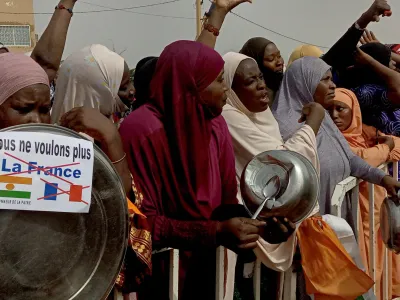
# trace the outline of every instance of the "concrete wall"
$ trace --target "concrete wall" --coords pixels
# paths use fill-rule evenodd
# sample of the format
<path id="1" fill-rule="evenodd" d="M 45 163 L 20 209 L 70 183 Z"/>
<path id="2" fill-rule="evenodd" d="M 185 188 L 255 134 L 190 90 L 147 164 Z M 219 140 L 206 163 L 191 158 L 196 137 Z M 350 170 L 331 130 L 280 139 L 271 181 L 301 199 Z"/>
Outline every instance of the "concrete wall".
<path id="1" fill-rule="evenodd" d="M 31 33 L 31 47 L 8 47 L 13 52 L 19 52 L 23 53 L 31 51 L 36 44 L 37 40 L 35 32 L 35 22 L 33 14 L 0 14 L 0 25 L 30 25 Z M 24 13 L 33 12 L 33 0 L 0 0 L 0 12 L 19 13 Z"/>

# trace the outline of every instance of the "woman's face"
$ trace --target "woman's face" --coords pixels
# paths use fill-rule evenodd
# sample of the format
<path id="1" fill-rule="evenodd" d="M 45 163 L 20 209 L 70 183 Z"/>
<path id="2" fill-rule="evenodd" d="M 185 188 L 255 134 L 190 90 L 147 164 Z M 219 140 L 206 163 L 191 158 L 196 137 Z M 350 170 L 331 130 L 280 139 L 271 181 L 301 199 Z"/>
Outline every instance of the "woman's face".
<path id="1" fill-rule="evenodd" d="M 206 106 L 213 112 L 220 114 L 224 105 L 226 104 L 227 97 L 226 93 L 228 90 L 224 80 L 224 72 L 223 68 L 217 77 L 207 88 L 200 92 L 200 99 L 202 103 Z"/>
<path id="2" fill-rule="evenodd" d="M 332 119 L 340 131 L 345 131 L 351 125 L 352 117 L 352 110 L 348 105 L 344 103 L 339 101 L 333 100 L 327 109 Z"/>
<path id="3" fill-rule="evenodd" d="M 260 71 L 256 62 L 250 59 L 244 59 L 239 65 L 236 71 L 233 81 L 232 85 L 232 89 L 236 94 L 241 101 L 249 111 L 255 113 L 265 111 L 268 107 L 269 101 L 268 94 L 264 80 L 261 71 Z"/>
<path id="4" fill-rule="evenodd" d="M 322 105 L 326 110 L 328 106 L 329 106 L 331 101 L 334 99 L 336 86 L 332 80 L 332 74 L 330 70 L 328 70 L 324 75 L 318 85 L 314 94 L 314 101 Z"/>
<path id="5" fill-rule="evenodd" d="M 275 44 L 271 43 L 266 46 L 264 54 L 264 58 L 263 63 L 266 68 L 274 72 L 280 73 L 283 72 L 284 65 L 284 61 L 279 50 Z"/>
<path id="6" fill-rule="evenodd" d="M 123 102 L 128 106 L 134 101 L 134 95 L 135 91 L 130 75 L 130 71 L 128 66 L 126 62 L 124 64 L 124 71 L 121 83 L 119 90 L 118 95 Z"/>
<path id="7" fill-rule="evenodd" d="M 0 127 L 1 129 L 16 125 L 32 123 L 43 123 L 50 124 L 50 114 L 51 104 L 49 87 L 43 84 L 36 84 L 31 86 L 24 88 L 17 92 L 5 101 L 0 107 Z"/>

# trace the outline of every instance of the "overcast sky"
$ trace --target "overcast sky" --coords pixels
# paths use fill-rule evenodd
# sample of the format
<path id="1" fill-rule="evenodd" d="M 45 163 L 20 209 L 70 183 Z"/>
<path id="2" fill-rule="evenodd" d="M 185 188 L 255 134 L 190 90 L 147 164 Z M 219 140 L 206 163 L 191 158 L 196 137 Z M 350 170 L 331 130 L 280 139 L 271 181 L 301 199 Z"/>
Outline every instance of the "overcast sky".
<path id="1" fill-rule="evenodd" d="M 195 22 L 195 0 L 178 0 L 177 2 L 145 8 L 135 9 L 131 12 L 181 17 L 181 19 L 154 16 L 118 11 L 82 14 L 75 14 L 70 28 L 65 52 L 65 56 L 87 45 L 95 43 L 103 44 L 120 52 L 124 51 L 122 55 L 132 69 L 142 57 L 153 55 L 159 55 L 166 45 L 178 39 L 194 39 L 196 27 Z M 371 4 L 373 0 L 281 0 L 277 1 L 265 0 L 254 0 L 252 4 L 246 3 L 235 9 L 236 13 L 265 27 L 285 35 L 305 42 L 323 46 L 331 46 L 347 29 Z M 217 42 L 217 50 L 222 54 L 231 51 L 238 51 L 247 39 L 256 36 L 262 36 L 275 42 L 280 49 L 286 62 L 292 50 L 301 43 L 283 37 L 259 27 L 230 14 L 227 18 Z M 389 1 L 392 7 L 393 15 L 370 27 L 381 41 L 387 43 L 400 43 L 400 1 Z M 79 0 L 75 7 L 75 11 L 96 11 L 104 9 L 90 4 L 101 5 L 114 8 L 123 8 L 164 2 L 172 0 L 90 0 L 84 1 Z M 35 12 L 51 12 L 59 0 L 34 0 L 34 6 Z M 37 33 L 41 35 L 49 21 L 50 15 L 35 15 Z M 209 0 L 204 0 L 203 11 L 209 8 Z"/>

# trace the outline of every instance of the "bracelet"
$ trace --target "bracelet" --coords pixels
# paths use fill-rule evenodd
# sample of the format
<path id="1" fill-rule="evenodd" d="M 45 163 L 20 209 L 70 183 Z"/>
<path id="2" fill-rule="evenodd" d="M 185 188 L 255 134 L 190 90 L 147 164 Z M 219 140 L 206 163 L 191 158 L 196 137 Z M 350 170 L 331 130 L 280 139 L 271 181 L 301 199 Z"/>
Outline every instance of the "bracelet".
<path id="1" fill-rule="evenodd" d="M 364 31 L 365 29 L 366 28 L 361 28 L 359 24 L 356 22 L 355 21 L 354 25 L 357 30 Z"/>
<path id="2" fill-rule="evenodd" d="M 208 23 L 207 22 L 204 26 L 204 29 L 212 33 L 213 35 L 217 37 L 218 36 L 219 36 L 220 31 L 218 30 L 220 29 L 218 29 L 212 25 Z"/>
<path id="3" fill-rule="evenodd" d="M 124 153 L 123 157 L 120 159 L 116 161 L 112 162 L 113 165 L 114 163 L 114 165 L 119 163 L 123 161 L 126 157 L 126 153 Z"/>
<path id="4" fill-rule="evenodd" d="M 73 12 L 72 8 L 66 8 L 63 4 L 59 4 L 55 7 L 56 11 L 57 9 L 62 10 L 67 10 L 71 15 L 72 16 L 73 16 Z"/>

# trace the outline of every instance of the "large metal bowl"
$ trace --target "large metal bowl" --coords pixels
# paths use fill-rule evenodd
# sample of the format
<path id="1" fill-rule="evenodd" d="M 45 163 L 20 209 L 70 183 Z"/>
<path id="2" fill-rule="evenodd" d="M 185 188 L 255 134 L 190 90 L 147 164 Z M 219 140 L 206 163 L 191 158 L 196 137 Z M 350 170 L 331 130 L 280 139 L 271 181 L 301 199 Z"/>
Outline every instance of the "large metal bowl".
<path id="1" fill-rule="evenodd" d="M 101 150 L 94 145 L 94 161 L 91 205 L 89 213 L 85 214 L 27 211 L 0 210 L 0 300 L 41 300 L 45 299 L 58 300 L 97 300 L 106 299 L 113 286 L 122 264 L 127 244 L 128 217 L 126 200 L 123 186 L 112 164 Z M 41 132 L 83 139 L 80 135 L 61 126 L 37 125 L 24 125 L 8 128 L 3 131 Z"/>
<path id="2" fill-rule="evenodd" d="M 383 241 L 387 247 L 389 249 L 397 253 L 400 253 L 400 246 L 399 242 L 400 238 L 400 205 L 395 203 L 390 199 L 386 198 L 382 204 L 380 214 L 380 219 L 381 233 Z"/>
<path id="3" fill-rule="evenodd" d="M 243 202 L 250 215 L 253 215 L 265 198 L 263 191 L 266 184 L 273 176 L 277 175 L 280 180 L 281 187 L 276 199 L 279 207 L 273 207 L 272 209 L 264 208 L 257 219 L 263 220 L 275 216 L 283 216 L 295 223 L 299 223 L 309 215 L 317 203 L 319 195 L 319 178 L 315 169 L 309 160 L 297 153 L 290 151 L 274 150 L 261 153 L 253 158 L 247 165 L 242 173 L 240 186 Z"/>

